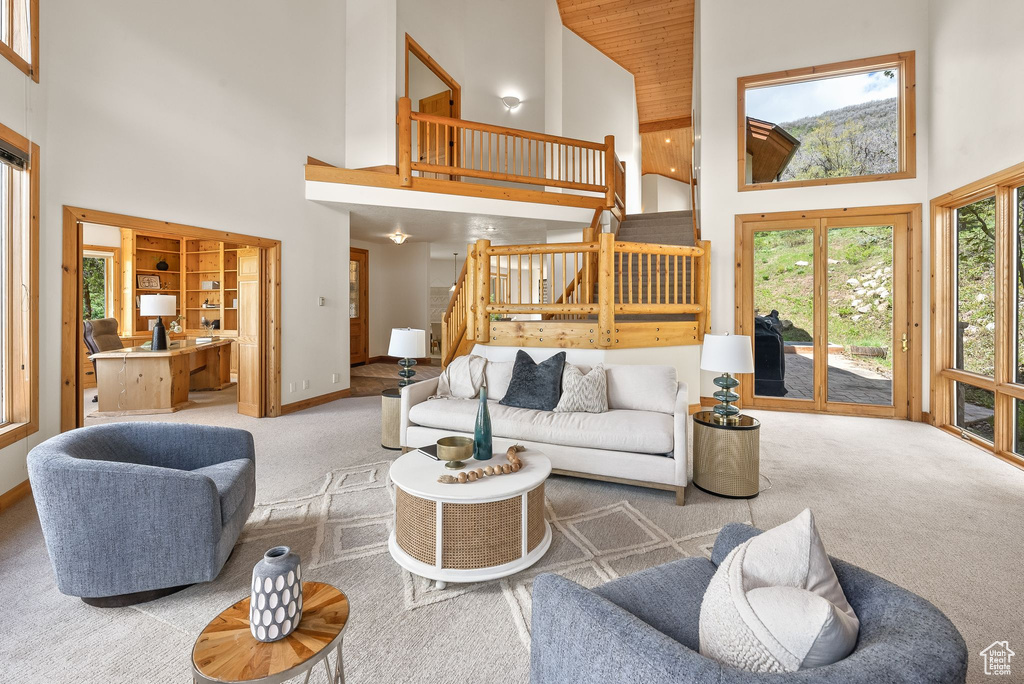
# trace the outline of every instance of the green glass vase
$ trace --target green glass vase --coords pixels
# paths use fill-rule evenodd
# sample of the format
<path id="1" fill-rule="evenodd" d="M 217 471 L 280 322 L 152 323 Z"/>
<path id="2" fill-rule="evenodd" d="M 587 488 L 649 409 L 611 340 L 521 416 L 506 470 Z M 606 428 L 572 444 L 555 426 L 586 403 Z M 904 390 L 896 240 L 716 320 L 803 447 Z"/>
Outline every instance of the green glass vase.
<path id="1" fill-rule="evenodd" d="M 487 388 L 485 386 L 481 388 L 480 395 L 479 406 L 475 424 L 473 458 L 477 460 L 488 460 L 492 458 L 493 451 L 491 421 L 487 405 Z"/>

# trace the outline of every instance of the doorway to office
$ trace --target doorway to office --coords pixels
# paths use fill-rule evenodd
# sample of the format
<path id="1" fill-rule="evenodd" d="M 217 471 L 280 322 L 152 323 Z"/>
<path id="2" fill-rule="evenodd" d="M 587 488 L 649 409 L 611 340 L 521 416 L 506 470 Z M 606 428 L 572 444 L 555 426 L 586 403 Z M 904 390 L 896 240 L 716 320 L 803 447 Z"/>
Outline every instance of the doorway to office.
<path id="1" fill-rule="evenodd" d="M 123 215 L 64 207 L 62 294 L 61 431 L 98 421 L 217 408 L 255 417 L 280 416 L 280 325 L 281 245 L 279 241 Z M 152 349 L 157 319 L 164 328 L 165 351 Z M 186 422 L 199 415 L 183 413 L 179 418 Z"/>
<path id="2" fill-rule="evenodd" d="M 900 418 L 921 419 L 921 291 L 920 204 L 736 216 L 736 331 L 753 338 L 755 373 L 740 384 L 741 400 L 744 407 Z"/>

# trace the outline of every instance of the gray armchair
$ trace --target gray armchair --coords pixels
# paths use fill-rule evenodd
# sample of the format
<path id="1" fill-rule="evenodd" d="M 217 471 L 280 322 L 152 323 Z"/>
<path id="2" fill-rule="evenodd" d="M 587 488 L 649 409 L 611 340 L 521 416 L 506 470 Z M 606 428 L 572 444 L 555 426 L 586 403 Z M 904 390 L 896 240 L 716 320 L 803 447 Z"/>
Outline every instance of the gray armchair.
<path id="1" fill-rule="evenodd" d="M 848 600 L 861 620 L 857 647 L 849 657 L 831 665 L 785 674 L 757 674 L 724 666 L 699 654 L 698 623 L 703 594 L 720 561 L 737 545 L 761 532 L 751 526 L 730 524 L 719 533 L 710 561 L 704 558 L 686 558 L 617 579 L 591 591 L 558 575 L 540 575 L 533 584 L 531 684 L 572 684 L 622 682 L 653 684 L 735 684 L 807 682 L 846 684 L 920 684 L 965 682 L 967 663 L 966 643 L 951 622 L 931 603 L 871 573 L 834 558 L 832 563 Z"/>
<path id="2" fill-rule="evenodd" d="M 244 430 L 173 423 L 127 422 L 77 429 L 57 436 L 35 447 L 28 456 L 29 478 L 59 591 L 98 606 L 129 605 L 161 596 L 195 583 L 214 580 L 224 565 L 255 503 L 255 458 L 253 436 Z"/>

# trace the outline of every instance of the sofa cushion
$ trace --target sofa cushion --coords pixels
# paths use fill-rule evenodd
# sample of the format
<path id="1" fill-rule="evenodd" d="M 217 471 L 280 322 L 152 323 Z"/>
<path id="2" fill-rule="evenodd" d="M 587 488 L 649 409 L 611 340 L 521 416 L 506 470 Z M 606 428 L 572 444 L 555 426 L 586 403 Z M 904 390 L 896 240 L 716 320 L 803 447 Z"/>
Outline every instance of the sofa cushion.
<path id="1" fill-rule="evenodd" d="M 674 414 L 677 389 L 676 370 L 671 366 L 645 365 L 607 365 L 606 369 L 609 409 L 620 409 L 642 411 L 655 411 L 668 414 Z"/>
<path id="2" fill-rule="evenodd" d="M 554 412 L 576 412 L 603 413 L 608 411 L 606 374 L 603 365 L 599 364 L 588 373 L 584 373 L 576 366 L 566 363 L 563 370 L 562 381 L 562 393 Z"/>
<path id="3" fill-rule="evenodd" d="M 254 487 L 255 479 L 255 467 L 252 461 L 248 459 L 236 459 L 196 469 L 191 472 L 203 474 L 213 480 L 220 498 L 222 524 L 230 519 L 244 500 L 249 487 Z"/>
<path id="4" fill-rule="evenodd" d="M 599 414 L 579 413 L 559 413 L 504 406 L 496 402 L 488 402 L 493 436 L 510 439 L 518 439 L 566 446 L 663 455 L 673 452 L 674 427 L 672 416 L 659 413 L 621 410 Z M 413 406 L 408 413 L 410 421 L 419 426 L 472 434 L 478 405 L 476 401 L 447 398 L 430 400 Z"/>
<path id="5" fill-rule="evenodd" d="M 566 353 L 560 352 L 537 364 L 524 350 L 518 350 L 508 389 L 500 403 L 507 406 L 548 411 L 553 410 L 558 402 L 561 390 L 561 379 Z"/>
<path id="6" fill-rule="evenodd" d="M 730 666 L 755 672 L 788 672 L 832 664 L 844 658 L 855 649 L 860 622 L 847 600 L 815 527 L 812 513 L 807 509 L 791 521 L 748 540 L 735 547 L 722 562 L 709 584 L 702 603 L 699 622 L 700 653 Z"/>

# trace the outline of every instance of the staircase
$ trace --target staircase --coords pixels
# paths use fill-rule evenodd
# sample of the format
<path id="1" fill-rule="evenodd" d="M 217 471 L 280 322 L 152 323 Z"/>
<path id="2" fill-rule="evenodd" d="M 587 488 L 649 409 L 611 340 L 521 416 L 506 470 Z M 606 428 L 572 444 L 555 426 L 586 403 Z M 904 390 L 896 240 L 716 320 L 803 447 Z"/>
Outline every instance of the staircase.
<path id="1" fill-rule="evenodd" d="M 696 246 L 692 211 L 676 211 L 656 213 L 627 215 L 619 227 L 616 240 L 637 243 L 682 246 Z M 646 292 L 651 274 L 645 263 L 642 269 L 637 260 L 643 259 L 643 255 L 635 254 L 630 256 L 622 268 L 625 272 L 622 276 L 627 290 L 631 281 L 634 291 L 641 289 Z M 697 321 L 696 314 L 665 314 L 620 314 L 616 319 L 626 321 Z M 690 271 L 693 264 L 688 264 L 682 274 L 687 297 L 691 297 L 690 284 Z M 652 291 L 651 302 L 667 303 L 668 291 L 661 292 L 659 297 L 657 291 Z M 632 273 L 629 261 L 632 261 Z M 617 272 L 619 267 L 616 263 Z"/>

